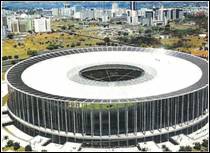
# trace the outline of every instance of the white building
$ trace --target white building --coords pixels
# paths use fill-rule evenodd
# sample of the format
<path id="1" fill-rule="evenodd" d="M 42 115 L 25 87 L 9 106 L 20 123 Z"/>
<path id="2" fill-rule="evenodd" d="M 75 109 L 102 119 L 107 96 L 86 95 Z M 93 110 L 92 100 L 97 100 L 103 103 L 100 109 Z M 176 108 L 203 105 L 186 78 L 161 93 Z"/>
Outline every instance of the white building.
<path id="1" fill-rule="evenodd" d="M 51 9 L 53 17 L 72 17 L 73 13 L 73 10 L 70 8 L 53 8 Z"/>
<path id="2" fill-rule="evenodd" d="M 72 12 L 71 8 L 61 8 L 61 16 L 67 17 L 71 17 L 72 16 Z"/>
<path id="3" fill-rule="evenodd" d="M 138 24 L 138 16 L 136 6 L 136 2 L 132 1 L 130 3 L 130 10 L 127 11 L 128 16 L 127 21 L 129 24 L 136 25 Z"/>
<path id="4" fill-rule="evenodd" d="M 61 12 L 60 9 L 61 8 L 52 8 L 51 11 L 52 9 L 52 13 L 53 17 L 57 17 L 60 16 L 61 13 L 59 12 Z"/>
<path id="5" fill-rule="evenodd" d="M 116 17 L 118 14 L 118 3 L 117 2 L 113 2 L 112 4 L 111 17 Z"/>
<path id="6" fill-rule="evenodd" d="M 50 18 L 46 18 L 42 17 L 43 18 L 35 19 L 34 20 L 34 28 L 35 32 L 50 32 L 51 30 Z"/>
<path id="7" fill-rule="evenodd" d="M 74 12 L 73 18 L 78 19 L 82 19 L 82 12 Z"/>
<path id="8" fill-rule="evenodd" d="M 2 26 L 2 32 L 1 30 L 2 34 L 1 32 L 1 38 L 4 39 L 7 37 L 7 31 L 5 26 Z"/>

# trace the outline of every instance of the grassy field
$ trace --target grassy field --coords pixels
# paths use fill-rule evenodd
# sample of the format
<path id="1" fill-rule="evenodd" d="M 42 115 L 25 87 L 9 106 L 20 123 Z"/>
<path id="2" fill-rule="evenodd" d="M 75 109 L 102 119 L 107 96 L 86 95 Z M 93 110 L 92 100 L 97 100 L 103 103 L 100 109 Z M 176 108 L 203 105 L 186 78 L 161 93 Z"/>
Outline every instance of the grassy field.
<path id="1" fill-rule="evenodd" d="M 25 150 L 25 148 L 20 146 L 20 148 L 16 150 L 15 151 L 13 146 L 11 147 L 4 147 L 3 146 L 2 151 L 11 151 L 20 152 L 24 152 Z"/>
<path id="2" fill-rule="evenodd" d="M 183 30 L 191 28 L 194 29 L 197 27 L 195 25 L 185 24 L 182 23 L 181 25 L 180 23 L 178 24 L 174 22 L 171 22 L 170 25 L 171 28 L 174 29 L 179 29 Z"/>
<path id="3" fill-rule="evenodd" d="M 52 20 L 51 23 L 51 28 L 55 30 L 60 30 L 62 26 L 65 26 L 66 27 L 74 25 L 78 23 L 78 21 L 69 20 L 68 18 L 68 20 L 64 20 L 60 19 L 61 20 Z"/>
<path id="4" fill-rule="evenodd" d="M 6 40 L 4 41 L 2 46 L 3 52 L 3 56 L 10 56 L 14 57 L 14 55 L 18 55 L 20 59 L 21 58 L 26 58 L 28 57 L 27 52 L 29 50 L 35 50 L 39 52 L 47 49 L 47 46 L 51 45 L 49 44 L 54 44 L 63 46 L 65 48 L 71 47 L 72 44 L 75 44 L 76 46 L 75 47 L 81 47 L 92 46 L 96 45 L 96 42 L 100 42 L 100 40 L 95 39 L 91 39 L 84 37 L 80 36 L 70 35 L 66 33 L 56 32 L 58 33 L 44 33 L 36 34 L 25 37 L 26 38 L 19 43 L 23 44 L 24 45 L 20 45 L 16 40 Z M 80 42 L 80 45 L 78 46 L 76 44 L 78 43 L 76 42 Z M 81 34 L 85 34 L 85 32 L 81 32 Z M 91 34 L 92 36 L 95 34 Z"/>
<path id="5" fill-rule="evenodd" d="M 164 45 L 169 45 L 170 46 L 178 42 L 179 38 L 176 37 L 174 38 L 161 39 L 161 44 Z"/>
<path id="6" fill-rule="evenodd" d="M 176 48 L 176 50 L 184 52 L 189 52 L 194 55 L 199 56 L 208 56 L 208 51 L 200 50 L 199 49 L 199 48 L 204 45 L 201 44 L 205 43 L 206 43 L 206 42 L 205 38 L 201 38 L 198 36 L 188 36 L 182 40 L 184 44 L 184 47 L 180 47 Z M 161 41 L 162 45 L 167 46 L 171 46 L 177 43 L 180 39 L 178 37 L 174 37 L 174 38 L 161 39 Z"/>

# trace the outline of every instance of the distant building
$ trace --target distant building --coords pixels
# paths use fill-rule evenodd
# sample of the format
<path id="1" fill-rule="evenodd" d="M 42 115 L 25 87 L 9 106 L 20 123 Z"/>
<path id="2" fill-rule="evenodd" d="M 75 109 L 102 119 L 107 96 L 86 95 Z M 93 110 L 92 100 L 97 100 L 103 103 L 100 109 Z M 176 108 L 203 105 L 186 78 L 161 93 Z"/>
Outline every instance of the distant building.
<path id="1" fill-rule="evenodd" d="M 19 29 L 19 23 L 18 19 L 13 19 L 11 23 L 11 32 L 15 33 L 19 33 L 20 32 Z"/>
<path id="2" fill-rule="evenodd" d="M 25 32 L 32 31 L 34 28 L 33 29 L 34 25 L 33 20 L 30 18 L 26 18 L 22 19 L 19 19 L 19 32 Z"/>
<path id="3" fill-rule="evenodd" d="M 52 16 L 55 17 L 59 17 L 61 15 L 60 10 L 60 8 L 54 8 L 50 9 L 52 10 Z"/>
<path id="4" fill-rule="evenodd" d="M 143 8 L 138 11 L 138 19 L 141 24 L 148 26 L 152 26 L 163 25 L 163 26 L 167 25 L 168 21 L 179 19 L 182 19 L 184 16 L 184 11 L 182 9 L 172 8 L 163 8 L 163 6 L 160 7 L 162 8 L 155 8 L 151 9 Z"/>
<path id="5" fill-rule="evenodd" d="M 52 16 L 55 17 L 72 17 L 73 15 L 73 10 L 70 8 L 54 8 L 50 11 L 52 11 Z"/>
<path id="6" fill-rule="evenodd" d="M 135 1 L 131 1 L 130 4 L 130 10 L 127 11 L 128 16 L 127 21 L 128 23 L 134 25 L 138 24 L 138 17 L 137 13 L 136 2 Z"/>
<path id="7" fill-rule="evenodd" d="M 2 30 L 1 31 L 1 38 L 4 39 L 7 37 L 7 32 L 6 28 L 7 30 L 6 26 L 1 26 Z"/>
<path id="8" fill-rule="evenodd" d="M 8 26 L 7 21 L 7 16 L 2 16 L 2 25 L 7 27 Z"/>
<path id="9" fill-rule="evenodd" d="M 117 2 L 113 2 L 112 5 L 112 10 L 111 11 L 112 15 L 110 16 L 115 17 L 118 15 L 118 11 L 119 7 L 118 9 L 118 3 Z"/>
<path id="10" fill-rule="evenodd" d="M 42 18 L 44 17 L 38 19 L 34 19 L 34 31 L 37 32 L 50 32 L 51 30 L 50 18 Z"/>
<path id="11" fill-rule="evenodd" d="M 154 14 L 153 16 L 153 11 L 146 11 L 145 14 L 144 25 L 151 26 L 153 26 L 153 20 Z"/>

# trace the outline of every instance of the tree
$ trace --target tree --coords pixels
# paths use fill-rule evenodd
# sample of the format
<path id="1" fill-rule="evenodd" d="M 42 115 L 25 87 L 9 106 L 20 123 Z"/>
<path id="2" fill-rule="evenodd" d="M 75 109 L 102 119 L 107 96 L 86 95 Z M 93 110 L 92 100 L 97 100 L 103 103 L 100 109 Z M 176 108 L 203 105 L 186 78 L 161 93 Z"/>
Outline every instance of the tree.
<path id="1" fill-rule="evenodd" d="M 12 56 L 8 56 L 8 59 L 12 59 Z"/>
<path id="2" fill-rule="evenodd" d="M 143 32 L 143 28 L 140 28 L 139 30 L 139 34 L 141 34 Z"/>
<path id="3" fill-rule="evenodd" d="M 165 27 L 165 31 L 168 31 L 166 32 L 170 31 L 170 24 L 167 24 Z"/>
<path id="4" fill-rule="evenodd" d="M 7 143 L 7 147 L 9 147 L 13 146 L 13 141 L 11 140 L 10 139 Z"/>
<path id="5" fill-rule="evenodd" d="M 36 50 L 28 50 L 27 53 L 27 55 L 32 56 L 36 56 L 38 54 Z"/>
<path id="6" fill-rule="evenodd" d="M 179 152 L 180 151 L 185 151 L 185 147 L 184 146 L 180 146 Z"/>
<path id="7" fill-rule="evenodd" d="M 4 139 L 7 140 L 8 138 L 8 136 L 4 136 Z"/>
<path id="8" fill-rule="evenodd" d="M 2 60 L 7 60 L 8 58 L 8 56 L 4 56 L 3 55 Z"/>
<path id="9" fill-rule="evenodd" d="M 16 62 L 17 61 L 13 60 L 11 62 L 12 65 L 16 64 Z"/>
<path id="10" fill-rule="evenodd" d="M 13 144 L 14 150 L 18 150 L 20 148 L 20 144 L 17 142 L 16 142 Z"/>
<path id="11" fill-rule="evenodd" d="M 23 46 L 24 44 L 19 42 L 18 45 L 19 46 Z"/>
<path id="12" fill-rule="evenodd" d="M 66 26 L 61 26 L 62 31 L 63 30 L 66 30 Z"/>
<path id="13" fill-rule="evenodd" d="M 14 35 L 13 34 L 9 34 L 6 36 L 10 39 L 13 39 L 14 37 Z"/>
<path id="14" fill-rule="evenodd" d="M 185 151 L 192 151 L 192 148 L 190 146 L 186 146 L 185 149 Z"/>
<path id="15" fill-rule="evenodd" d="M 41 152 L 47 152 L 47 150 L 41 150 Z"/>
<path id="16" fill-rule="evenodd" d="M 142 148 L 141 150 L 144 152 L 148 151 L 147 150 L 147 148 Z"/>
<path id="17" fill-rule="evenodd" d="M 73 25 L 69 25 L 68 28 L 69 31 L 71 29 L 75 26 Z"/>
<path id="18" fill-rule="evenodd" d="M 76 45 L 76 46 L 80 46 L 81 44 L 81 42 L 77 42 Z"/>
<path id="19" fill-rule="evenodd" d="M 73 43 L 72 42 L 71 47 L 75 47 L 75 44 Z"/>
<path id="20" fill-rule="evenodd" d="M 33 33 L 30 29 L 28 32 L 28 33 L 32 34 Z"/>
<path id="21" fill-rule="evenodd" d="M 80 38 L 79 41 L 85 41 L 85 39 L 84 38 Z"/>
<path id="22" fill-rule="evenodd" d="M 106 44 L 110 42 L 110 38 L 108 37 L 106 37 L 103 39 Z"/>
<path id="23" fill-rule="evenodd" d="M 59 46 L 54 44 L 49 44 L 47 47 L 47 49 L 51 50 L 56 49 L 58 49 Z"/>
<path id="24" fill-rule="evenodd" d="M 26 145 L 28 146 L 25 146 L 25 151 L 32 151 L 32 147 L 30 145 Z"/>
<path id="25" fill-rule="evenodd" d="M 189 146 L 180 146 L 179 152 L 180 151 L 192 151 L 192 148 Z"/>
<path id="26" fill-rule="evenodd" d="M 20 57 L 18 55 L 14 55 L 14 58 L 17 59 Z"/>
<path id="27" fill-rule="evenodd" d="M 199 150 L 201 149 L 201 144 L 199 143 L 195 143 L 194 145 L 194 149 Z"/>
<path id="28" fill-rule="evenodd" d="M 208 147 L 208 140 L 206 139 L 204 139 L 202 143 L 202 146 L 207 147 Z"/>

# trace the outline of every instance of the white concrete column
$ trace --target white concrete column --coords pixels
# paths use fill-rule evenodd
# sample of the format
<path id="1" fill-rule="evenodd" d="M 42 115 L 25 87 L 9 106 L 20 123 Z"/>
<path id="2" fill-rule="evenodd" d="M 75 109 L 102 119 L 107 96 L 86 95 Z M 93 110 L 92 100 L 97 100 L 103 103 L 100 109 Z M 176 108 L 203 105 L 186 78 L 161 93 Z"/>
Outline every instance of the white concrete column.
<path id="1" fill-rule="evenodd" d="M 76 133 L 76 123 L 75 119 L 76 121 L 75 116 L 75 109 L 74 107 L 72 112 L 73 114 L 73 129 L 74 127 L 73 132 L 75 136 Z"/>
<path id="2" fill-rule="evenodd" d="M 93 114 L 92 109 L 90 113 L 91 125 L 91 136 L 94 136 L 94 127 Z"/>
<path id="3" fill-rule="evenodd" d="M 51 127 L 51 131 L 53 131 L 53 127 L 52 118 L 52 102 L 54 101 L 50 100 L 50 119 Z"/>
<path id="4" fill-rule="evenodd" d="M 67 115 L 67 111 L 68 107 L 67 106 L 67 102 L 64 102 L 64 107 L 65 105 L 64 109 L 65 115 L 64 114 L 65 118 L 65 124 L 66 122 L 65 127 L 65 131 L 67 135 L 68 131 L 68 124 Z"/>
<path id="5" fill-rule="evenodd" d="M 128 134 L 128 109 L 126 105 L 125 116 L 125 126 L 126 132 L 125 130 L 126 137 Z"/>
<path id="6" fill-rule="evenodd" d="M 134 135 L 138 134 L 137 133 L 137 103 L 133 104 L 135 105 L 134 112 Z"/>
<path id="7" fill-rule="evenodd" d="M 193 91 L 192 96 L 193 97 L 192 100 L 193 105 L 192 112 L 193 112 L 192 115 L 192 120 L 194 123 L 194 118 L 195 106 L 195 95 Z"/>
<path id="8" fill-rule="evenodd" d="M 58 133 L 60 133 L 60 124 L 61 126 L 60 121 L 60 105 L 59 101 L 56 101 L 57 105 L 57 112 L 58 126 Z"/>
<path id="9" fill-rule="evenodd" d="M 117 135 L 119 136 L 120 131 L 119 122 L 119 108 L 117 111 Z"/>
<path id="10" fill-rule="evenodd" d="M 100 109 L 99 116 L 99 124 L 100 132 L 100 136 L 102 136 L 102 113 Z"/>
<path id="11" fill-rule="evenodd" d="M 85 122 L 84 121 L 84 112 L 85 111 L 81 110 L 82 116 L 82 124 L 81 122 L 82 126 L 82 135 L 84 136 L 85 135 L 84 126 Z"/>
<path id="12" fill-rule="evenodd" d="M 161 99 L 159 104 L 160 106 L 160 130 L 162 127 L 162 99 Z"/>
<path id="13" fill-rule="evenodd" d="M 187 94 L 187 123 L 189 123 L 189 112 L 190 112 L 189 108 L 190 98 L 190 94 Z"/>
<path id="14" fill-rule="evenodd" d="M 201 103 L 202 110 L 201 108 L 202 112 L 202 115 L 200 116 L 203 116 L 204 108 L 204 97 L 205 91 L 204 93 L 205 89 L 202 89 L 202 105 Z"/>
<path id="15" fill-rule="evenodd" d="M 38 104 L 38 98 L 36 98 L 36 102 L 37 112 L 38 124 L 39 128 L 40 126 L 40 120 L 39 115 L 40 117 L 39 112 L 39 108 L 40 108 Z M 42 111 L 44 109 L 42 105 Z M 43 115 L 43 117 L 44 117 L 44 116 Z"/>
<path id="16" fill-rule="evenodd" d="M 26 95 L 26 99 L 27 109 L 28 123 L 29 122 L 31 115 L 30 117 L 29 108 L 29 95 Z"/>
<path id="17" fill-rule="evenodd" d="M 109 138 L 111 135 L 111 131 L 110 118 L 110 109 L 108 112 L 108 124 L 109 128 L 108 126 L 109 130 Z"/>
<path id="18" fill-rule="evenodd" d="M 33 98 L 35 97 L 31 96 L 30 97 L 31 101 L 32 115 L 32 123 L 34 126 L 34 105 L 35 103 Z M 38 109 L 38 108 L 37 107 L 37 109 Z"/>
<path id="19" fill-rule="evenodd" d="M 21 103 L 22 107 L 22 110 L 23 116 L 22 117 L 24 118 L 22 118 L 25 122 L 25 114 L 24 101 L 24 96 L 23 98 L 24 94 L 25 93 L 21 93 L 21 101 L 22 105 Z"/>
<path id="20" fill-rule="evenodd" d="M 198 103 L 197 108 L 197 118 L 199 118 L 199 106 L 200 108 L 199 104 L 200 105 L 199 92 L 200 91 L 196 91 L 197 95 L 197 100 L 196 98 L 197 102 L 197 105 Z"/>

